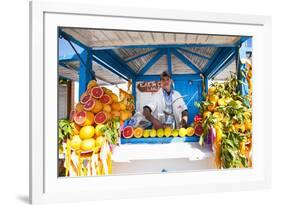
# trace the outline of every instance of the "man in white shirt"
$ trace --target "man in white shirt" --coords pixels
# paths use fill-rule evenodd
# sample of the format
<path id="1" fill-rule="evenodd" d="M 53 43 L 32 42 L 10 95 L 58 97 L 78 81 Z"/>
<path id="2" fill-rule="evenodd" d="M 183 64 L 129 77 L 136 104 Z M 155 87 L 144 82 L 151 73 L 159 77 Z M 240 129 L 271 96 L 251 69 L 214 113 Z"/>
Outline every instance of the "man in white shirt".
<path id="1" fill-rule="evenodd" d="M 173 128 L 188 127 L 188 112 L 187 107 L 182 97 L 179 92 L 173 89 L 171 75 L 165 70 L 160 77 L 161 83 L 161 87 L 158 92 L 154 93 L 150 101 L 143 108 L 143 114 L 147 120 L 151 122 L 154 129 L 158 129 L 163 128 L 166 126 L 172 126 Z"/>

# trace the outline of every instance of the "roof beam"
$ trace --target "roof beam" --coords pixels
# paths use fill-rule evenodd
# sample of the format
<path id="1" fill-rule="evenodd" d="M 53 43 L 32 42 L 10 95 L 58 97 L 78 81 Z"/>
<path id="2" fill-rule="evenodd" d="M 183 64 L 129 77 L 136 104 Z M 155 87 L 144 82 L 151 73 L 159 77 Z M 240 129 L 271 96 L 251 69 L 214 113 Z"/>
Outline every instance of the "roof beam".
<path id="1" fill-rule="evenodd" d="M 96 50 L 108 50 L 126 48 L 170 48 L 187 47 L 237 47 L 240 45 L 234 44 L 148 44 L 146 45 L 122 45 L 104 46 L 94 47 L 91 49 Z"/>
<path id="2" fill-rule="evenodd" d="M 182 54 L 175 49 L 172 50 L 174 55 L 186 65 L 192 69 L 195 73 L 201 73 L 201 71 L 190 61 Z"/>
<path id="3" fill-rule="evenodd" d="M 148 63 L 140 70 L 138 74 L 140 75 L 144 75 L 159 59 L 164 55 L 165 51 L 164 49 L 161 49 L 154 57 L 150 59 Z"/>
<path id="4" fill-rule="evenodd" d="M 195 56 L 208 60 L 211 58 L 206 56 L 190 51 L 191 50 L 187 50 L 183 48 L 180 48 L 178 49 L 184 52 L 188 53 Z"/>
<path id="5" fill-rule="evenodd" d="M 132 57 L 128 58 L 123 62 L 128 63 L 138 58 L 140 58 L 147 55 L 159 50 L 158 48 L 154 49 L 153 49 L 147 52 L 140 54 L 138 54 Z"/>
<path id="6" fill-rule="evenodd" d="M 235 55 L 237 54 L 235 48 L 225 48 L 220 50 L 219 55 L 218 53 L 216 59 L 214 59 L 212 63 L 209 67 L 204 73 L 207 78 L 209 79 L 214 77 L 219 73 L 228 65 L 235 59 Z"/>
<path id="7" fill-rule="evenodd" d="M 136 75 L 136 73 L 130 66 L 125 63 L 123 59 L 116 54 L 113 50 L 109 50 L 104 52 L 108 52 L 109 55 L 114 59 L 119 62 L 122 66 L 123 67 L 129 70 L 129 71 L 132 75 Z"/>
<path id="8" fill-rule="evenodd" d="M 58 33 L 59 31 L 59 37 L 63 37 L 63 38 L 72 42 L 81 47 L 85 49 L 91 49 L 91 48 L 78 40 L 69 34 L 65 32 L 61 29 L 59 27 Z"/>
<path id="9" fill-rule="evenodd" d="M 171 50 L 169 47 L 166 52 L 167 57 L 167 61 L 168 71 L 172 76 L 172 61 Z"/>
<path id="10" fill-rule="evenodd" d="M 76 55 L 78 54 L 75 54 L 71 56 L 60 56 L 59 58 L 59 62 L 65 62 L 63 63 L 67 62 L 76 61 L 80 60 L 78 56 Z"/>
<path id="11" fill-rule="evenodd" d="M 187 80 L 185 79 L 192 80 L 202 80 L 202 79 L 199 74 L 174 74 L 173 76 L 172 74 L 172 79 L 177 80 Z M 137 76 L 136 77 L 136 81 L 160 81 L 160 75 L 139 75 Z"/>

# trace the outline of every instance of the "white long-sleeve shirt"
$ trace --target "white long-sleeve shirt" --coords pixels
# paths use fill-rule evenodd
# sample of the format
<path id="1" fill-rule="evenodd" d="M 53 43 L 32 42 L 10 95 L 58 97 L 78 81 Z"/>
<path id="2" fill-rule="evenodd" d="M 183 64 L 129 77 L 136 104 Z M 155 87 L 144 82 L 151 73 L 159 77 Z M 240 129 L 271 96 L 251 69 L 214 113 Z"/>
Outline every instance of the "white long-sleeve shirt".
<path id="1" fill-rule="evenodd" d="M 151 109 L 152 113 L 153 116 L 159 120 L 164 114 L 163 112 L 165 109 L 165 101 L 164 97 L 163 90 L 161 87 L 158 92 L 152 94 L 152 96 L 150 100 L 144 105 L 147 106 Z M 185 110 L 187 110 L 187 107 L 182 97 L 178 91 L 173 90 L 172 93 L 170 93 L 172 96 L 172 101 L 176 100 L 173 105 L 173 113 L 175 117 L 176 125 L 178 128 L 182 118 L 182 112 Z"/>

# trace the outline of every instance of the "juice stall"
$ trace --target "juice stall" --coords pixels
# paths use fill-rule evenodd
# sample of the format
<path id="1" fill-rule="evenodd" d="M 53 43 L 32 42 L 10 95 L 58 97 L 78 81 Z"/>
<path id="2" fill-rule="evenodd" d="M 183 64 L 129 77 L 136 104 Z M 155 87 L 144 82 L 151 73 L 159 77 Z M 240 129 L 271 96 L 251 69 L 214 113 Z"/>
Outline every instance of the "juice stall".
<path id="1" fill-rule="evenodd" d="M 251 75 L 252 67 L 250 62 L 252 51 L 251 38 L 244 36 L 229 36 L 202 34 L 193 34 L 135 31 L 130 31 L 72 28 L 59 28 L 58 33 L 59 50 L 58 61 L 58 69 L 59 89 L 58 107 L 59 111 L 59 159 L 62 170 L 61 176 L 89 176 L 170 172 L 178 172 L 194 170 L 251 167 Z M 173 89 L 180 93 L 182 99 L 187 108 L 188 117 L 187 126 L 165 126 L 160 129 L 144 126 L 141 122 L 148 122 L 143 115 L 143 108 L 161 88 L 160 75 L 164 70 L 171 74 Z M 68 126 L 69 130 L 64 128 Z"/>

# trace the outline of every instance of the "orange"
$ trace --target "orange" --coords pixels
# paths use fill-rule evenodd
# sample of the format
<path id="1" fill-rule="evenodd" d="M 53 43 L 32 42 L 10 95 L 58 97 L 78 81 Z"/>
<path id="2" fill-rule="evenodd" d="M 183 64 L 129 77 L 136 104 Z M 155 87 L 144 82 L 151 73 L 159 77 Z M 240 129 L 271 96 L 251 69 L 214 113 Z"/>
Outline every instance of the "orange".
<path id="1" fill-rule="evenodd" d="M 210 112 L 211 112 L 215 111 L 216 105 L 214 104 L 210 104 L 212 105 L 208 105 L 208 107 L 207 107 Z"/>
<path id="2" fill-rule="evenodd" d="M 87 88 L 88 89 L 89 89 L 93 87 L 97 86 L 97 81 L 96 80 L 92 80 L 88 83 Z"/>
<path id="3" fill-rule="evenodd" d="M 120 115 L 120 112 L 115 110 L 113 110 L 112 112 L 111 110 L 111 115 L 113 118 L 117 118 L 118 117 L 119 119 Z"/>
<path id="4" fill-rule="evenodd" d="M 211 115 L 211 112 L 209 111 L 205 111 L 203 114 L 203 118 L 205 119 Z"/>
<path id="5" fill-rule="evenodd" d="M 111 97 L 113 102 L 118 102 L 119 100 L 118 101 L 118 96 L 117 95 L 113 93 L 109 93 L 109 94 Z"/>
<path id="6" fill-rule="evenodd" d="M 219 97 L 216 95 L 214 94 L 209 96 L 209 101 L 213 103 L 214 104 L 218 101 Z"/>
<path id="7" fill-rule="evenodd" d="M 215 94 L 216 88 L 217 87 L 210 87 L 208 90 L 208 95 L 212 95 Z"/>
<path id="8" fill-rule="evenodd" d="M 188 136 L 193 136 L 195 132 L 195 129 L 192 127 L 188 127 L 186 130 L 187 137 Z"/>
<path id="9" fill-rule="evenodd" d="M 107 104 L 104 104 L 103 107 L 103 111 L 110 113 L 111 111 L 111 106 Z"/>
<path id="10" fill-rule="evenodd" d="M 91 112 L 86 112 L 87 117 L 86 118 L 85 122 L 84 122 L 83 126 L 92 125 L 94 122 L 94 114 Z"/>
<path id="11" fill-rule="evenodd" d="M 111 108 L 114 110 L 120 111 L 120 104 L 118 102 L 114 102 L 111 104 Z"/>
<path id="12" fill-rule="evenodd" d="M 102 111 L 103 107 L 102 103 L 98 100 L 95 100 L 95 105 L 93 109 L 92 110 L 93 113 L 97 113 L 101 111 Z"/>
<path id="13" fill-rule="evenodd" d="M 78 112 L 83 111 L 83 104 L 79 103 L 75 106 L 75 110 Z"/>
<path id="14" fill-rule="evenodd" d="M 143 129 L 140 127 L 136 128 L 134 130 L 134 135 L 137 139 L 138 138 L 142 137 L 143 133 Z"/>
<path id="15" fill-rule="evenodd" d="M 123 122 L 124 121 L 130 118 L 132 114 L 130 113 L 132 112 L 126 111 L 120 111 L 120 118 Z"/>
<path id="16" fill-rule="evenodd" d="M 126 104 L 123 102 L 122 102 L 118 105 L 120 105 L 120 110 L 126 110 Z"/>

